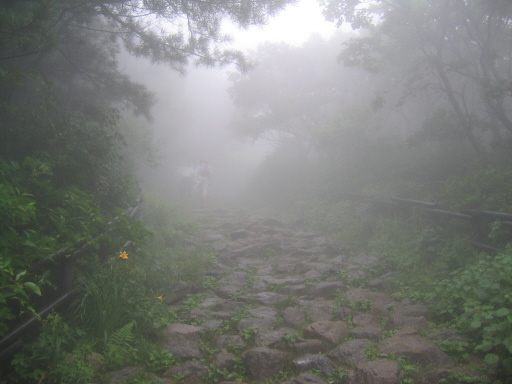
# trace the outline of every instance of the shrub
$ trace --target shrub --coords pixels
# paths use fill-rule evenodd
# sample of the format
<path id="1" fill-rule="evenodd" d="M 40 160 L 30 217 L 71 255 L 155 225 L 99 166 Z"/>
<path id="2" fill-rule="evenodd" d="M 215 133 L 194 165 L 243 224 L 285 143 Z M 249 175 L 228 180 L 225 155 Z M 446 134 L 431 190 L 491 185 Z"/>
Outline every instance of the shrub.
<path id="1" fill-rule="evenodd" d="M 494 257 L 483 257 L 480 261 L 452 273 L 450 277 L 440 282 L 433 296 L 433 303 L 438 314 L 444 319 L 451 322 L 461 331 L 467 334 L 476 345 L 476 351 L 485 354 L 485 360 L 491 367 L 500 369 L 506 375 L 512 375 L 512 288 L 512 249 L 508 251 Z"/>

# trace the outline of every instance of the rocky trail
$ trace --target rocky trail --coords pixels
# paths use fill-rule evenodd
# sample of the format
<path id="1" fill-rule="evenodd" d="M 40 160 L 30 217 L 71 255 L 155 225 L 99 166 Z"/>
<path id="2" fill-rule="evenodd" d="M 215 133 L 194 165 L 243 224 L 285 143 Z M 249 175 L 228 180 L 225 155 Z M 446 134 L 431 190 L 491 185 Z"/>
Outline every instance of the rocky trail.
<path id="1" fill-rule="evenodd" d="M 180 360 L 179 364 L 163 372 L 161 376 L 166 383 L 242 383 L 284 383 L 289 384 L 326 383 L 373 384 L 412 383 L 438 383 L 456 373 L 468 374 L 468 367 L 459 365 L 437 346 L 442 340 L 460 341 L 460 336 L 449 330 L 437 330 L 428 323 L 428 308 L 405 299 L 394 299 L 391 290 L 393 273 L 384 273 L 378 258 L 365 255 L 349 256 L 343 254 L 341 245 L 321 234 L 305 230 L 299 222 L 289 223 L 265 217 L 243 216 L 220 210 L 212 212 L 196 212 L 201 225 L 193 237 L 194 241 L 218 253 L 217 261 L 206 273 L 201 287 L 194 287 L 182 282 L 173 287 L 173 297 L 167 302 L 182 320 L 167 327 L 162 337 L 162 346 Z"/>

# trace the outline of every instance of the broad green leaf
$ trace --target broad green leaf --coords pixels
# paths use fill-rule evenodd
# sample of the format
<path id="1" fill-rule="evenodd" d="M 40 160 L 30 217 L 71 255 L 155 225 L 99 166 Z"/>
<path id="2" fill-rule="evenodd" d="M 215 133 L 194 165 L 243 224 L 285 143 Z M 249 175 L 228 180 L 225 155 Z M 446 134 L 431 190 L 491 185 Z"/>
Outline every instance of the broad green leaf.
<path id="1" fill-rule="evenodd" d="M 15 280 L 16 281 L 17 281 L 22 277 L 25 275 L 26 275 L 27 271 L 25 270 L 24 270 L 20 272 L 16 275 Z"/>
<path id="2" fill-rule="evenodd" d="M 25 282 L 24 284 L 25 288 L 29 289 L 29 290 L 38 295 L 41 296 L 41 292 L 39 286 L 32 282 Z"/>

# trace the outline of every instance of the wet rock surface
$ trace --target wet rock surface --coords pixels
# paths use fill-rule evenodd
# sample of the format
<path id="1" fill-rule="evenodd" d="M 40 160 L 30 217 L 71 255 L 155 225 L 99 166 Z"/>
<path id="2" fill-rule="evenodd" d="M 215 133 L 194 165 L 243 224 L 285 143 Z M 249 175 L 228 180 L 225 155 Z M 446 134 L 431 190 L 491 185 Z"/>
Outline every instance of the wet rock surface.
<path id="1" fill-rule="evenodd" d="M 280 220 L 219 210 L 197 212 L 198 229 L 193 240 L 218 254 L 216 261 L 204 274 L 210 278 L 208 287 L 191 286 L 181 282 L 176 285 L 177 293 L 167 302 L 182 320 L 166 327 L 162 333 L 162 348 L 172 353 L 181 362 L 160 375 L 164 382 L 207 383 L 242 383 L 242 376 L 246 383 L 279 383 L 292 384 L 313 383 L 386 384 L 399 383 L 404 374 L 401 363 L 406 362 L 417 367 L 414 382 L 430 383 L 454 369 L 455 362 L 437 346 L 437 342 L 447 338 L 436 330 L 428 331 L 428 307 L 392 298 L 393 272 L 380 275 L 374 271 L 382 270 L 380 258 L 366 255 L 349 256 L 342 252 L 342 245 L 321 234 L 307 230 L 297 222 L 288 224 Z M 183 304 L 192 293 L 198 299 L 193 307 Z"/>

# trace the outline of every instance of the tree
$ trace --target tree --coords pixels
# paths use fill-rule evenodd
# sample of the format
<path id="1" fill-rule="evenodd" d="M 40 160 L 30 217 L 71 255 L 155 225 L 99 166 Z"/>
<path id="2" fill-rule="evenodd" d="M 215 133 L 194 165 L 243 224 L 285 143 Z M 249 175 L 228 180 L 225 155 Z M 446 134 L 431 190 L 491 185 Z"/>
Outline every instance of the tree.
<path id="1" fill-rule="evenodd" d="M 340 72 L 336 60 L 337 46 L 318 37 L 313 37 L 301 47 L 293 47 L 283 44 L 269 44 L 261 46 L 253 56 L 257 63 L 254 69 L 245 74 L 235 74 L 231 76 L 232 86 L 229 91 L 236 107 L 236 116 L 232 123 L 234 129 L 237 134 L 254 139 L 265 139 L 277 142 L 288 141 L 292 138 L 300 148 L 303 156 L 307 156 L 317 145 L 316 133 L 320 127 L 328 125 L 342 103 L 361 94 L 363 79 Z"/>
<path id="2" fill-rule="evenodd" d="M 223 48 L 229 38 L 221 34 L 222 20 L 229 19 L 242 27 L 265 22 L 266 18 L 286 6 L 289 0 L 270 0 L 230 2 L 176 1 L 49 0 L 32 0 L 23 2 L 7 1 L 0 5 L 0 111 L 2 117 L 1 124 L 0 157 L 5 160 L 23 161 L 26 156 L 35 156 L 49 161 L 53 170 L 54 182 L 77 186 L 98 196 L 98 191 L 102 191 L 100 201 L 104 204 L 114 201 L 123 189 L 124 172 L 118 172 L 122 167 L 122 134 L 117 124 L 120 113 L 124 110 L 149 117 L 153 97 L 144 86 L 132 82 L 119 68 L 116 57 L 122 47 L 132 54 L 166 64 L 182 73 L 191 61 L 199 65 L 221 65 L 234 62 L 242 69 L 246 63 L 240 52 Z"/>
<path id="3" fill-rule="evenodd" d="M 4 320 L 19 315 L 18 302 L 24 307 L 31 306 L 27 289 L 37 292 L 37 276 L 31 276 L 26 270 L 34 263 L 59 249 L 74 245 L 79 241 L 92 239 L 101 233 L 107 236 L 106 224 L 117 213 L 131 204 L 139 189 L 128 163 L 121 117 L 123 113 L 135 113 L 149 118 L 153 97 L 145 87 L 130 80 L 119 66 L 118 55 L 121 50 L 164 64 L 183 73 L 189 63 L 208 66 L 234 63 L 243 69 L 246 64 L 241 53 L 224 47 L 229 38 L 221 34 L 222 20 L 229 19 L 242 27 L 264 22 L 267 16 L 283 8 L 289 0 L 228 1 L 114 0 L 5 0 L 0 3 L 0 223 L 0 286 L 0 334 L 5 333 Z M 112 244 L 119 240 L 111 237 Z"/>
<path id="4" fill-rule="evenodd" d="M 343 54 L 346 64 L 363 66 L 373 62 L 373 69 L 380 70 L 387 65 L 401 67 L 405 75 L 402 84 L 412 89 L 434 92 L 442 96 L 441 103 L 448 103 L 458 121 L 457 127 L 478 153 L 483 154 L 489 141 L 499 142 L 502 138 L 511 138 L 512 94 L 509 87 L 512 82 L 512 69 L 509 64 L 510 54 L 512 3 L 505 0 L 484 1 L 480 0 L 407 1 L 397 0 L 367 1 L 363 0 L 332 0 L 324 2 L 324 13 L 327 19 L 341 24 L 348 23 L 354 28 L 367 31 L 361 36 L 351 40 Z M 489 129 L 493 136 L 486 135 Z"/>
<path id="5" fill-rule="evenodd" d="M 91 33 L 95 32 L 111 38 L 121 40 L 128 52 L 138 56 L 149 57 L 152 61 L 166 63 L 176 70 L 184 71 L 190 59 L 198 64 L 209 65 L 221 63 L 236 62 L 240 67 L 244 67 L 245 63 L 240 52 L 229 49 L 222 49 L 223 44 L 230 41 L 230 37 L 221 33 L 223 19 L 228 19 L 243 28 L 253 25 L 264 24 L 269 16 L 274 15 L 292 0 L 229 1 L 181 1 L 159 0 L 150 1 L 134 0 L 33 0 L 23 2 L 4 2 L 2 9 L 3 18 L 2 39 L 11 40 L 3 43 L 2 60 L 11 59 L 18 57 L 36 55 L 51 51 L 59 41 L 65 40 L 73 29 L 81 29 Z"/>

